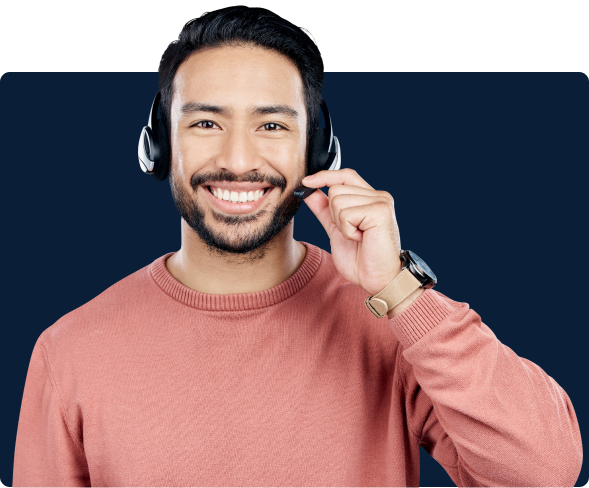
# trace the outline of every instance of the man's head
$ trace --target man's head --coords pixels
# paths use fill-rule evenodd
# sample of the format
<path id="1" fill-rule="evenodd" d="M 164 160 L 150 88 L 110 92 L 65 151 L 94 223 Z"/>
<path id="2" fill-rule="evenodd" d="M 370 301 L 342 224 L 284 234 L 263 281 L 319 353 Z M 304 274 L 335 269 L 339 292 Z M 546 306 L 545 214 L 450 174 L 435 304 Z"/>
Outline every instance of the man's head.
<path id="1" fill-rule="evenodd" d="M 308 142 L 317 125 L 323 75 L 323 65 L 319 51 L 311 39 L 300 29 L 266 9 L 238 6 L 211 12 L 186 24 L 179 36 L 167 49 L 160 64 L 161 115 L 170 136 L 171 158 L 170 183 L 175 204 L 186 222 L 210 248 L 222 253 L 250 253 L 250 257 L 263 255 L 263 248 L 289 223 L 301 204 L 293 195 L 293 190 L 305 176 Z M 247 192 L 266 187 L 266 194 L 257 202 L 247 204 L 251 207 L 241 210 L 236 204 L 221 201 L 210 192 L 217 188 Z"/>

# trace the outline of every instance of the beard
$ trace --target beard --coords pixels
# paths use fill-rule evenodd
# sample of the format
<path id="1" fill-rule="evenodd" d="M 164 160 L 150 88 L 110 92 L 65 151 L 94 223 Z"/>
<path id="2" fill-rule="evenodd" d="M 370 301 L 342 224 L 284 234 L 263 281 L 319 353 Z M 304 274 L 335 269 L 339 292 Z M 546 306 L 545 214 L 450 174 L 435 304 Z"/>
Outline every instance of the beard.
<path id="1" fill-rule="evenodd" d="M 192 197 L 176 179 L 175 174 L 171 170 L 169 179 L 172 196 L 175 206 L 183 219 L 206 245 L 209 251 L 221 256 L 240 255 L 247 261 L 254 261 L 262 258 L 271 247 L 272 239 L 288 225 L 302 204 L 302 199 L 296 198 L 292 192 L 276 205 L 274 210 L 260 210 L 252 214 L 243 214 L 227 215 L 211 210 L 211 215 L 213 220 L 223 226 L 222 231 L 216 231 L 205 223 L 205 212 Z M 286 188 L 286 181 L 284 177 L 267 176 L 256 173 L 250 175 L 246 178 L 240 178 L 232 173 L 224 172 L 208 173 L 194 175 L 191 179 L 191 188 L 196 189 L 207 182 L 218 182 L 222 181 L 268 183 L 274 186 L 273 191 L 279 190 L 283 194 Z M 267 224 L 263 223 L 264 218 L 271 211 L 271 216 Z M 210 190 L 204 186 L 205 192 Z"/>

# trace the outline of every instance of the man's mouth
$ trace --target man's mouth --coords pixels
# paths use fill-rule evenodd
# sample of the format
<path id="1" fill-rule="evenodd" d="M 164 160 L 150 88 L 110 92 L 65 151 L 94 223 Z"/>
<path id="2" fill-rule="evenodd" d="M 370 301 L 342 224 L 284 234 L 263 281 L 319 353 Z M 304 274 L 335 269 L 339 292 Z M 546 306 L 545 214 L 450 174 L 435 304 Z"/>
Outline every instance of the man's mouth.
<path id="1" fill-rule="evenodd" d="M 241 183 L 227 182 L 221 182 L 208 185 L 202 185 L 209 196 L 213 204 L 226 213 L 248 213 L 258 209 L 268 194 L 272 191 L 274 187 L 266 183 L 253 183 L 245 182 Z"/>
<path id="2" fill-rule="evenodd" d="M 208 187 L 210 192 L 216 197 L 221 200 L 234 203 L 243 203 L 256 201 L 264 195 L 271 188 L 259 188 L 254 190 L 244 191 L 239 191 L 240 189 L 231 190 L 212 185 Z"/>

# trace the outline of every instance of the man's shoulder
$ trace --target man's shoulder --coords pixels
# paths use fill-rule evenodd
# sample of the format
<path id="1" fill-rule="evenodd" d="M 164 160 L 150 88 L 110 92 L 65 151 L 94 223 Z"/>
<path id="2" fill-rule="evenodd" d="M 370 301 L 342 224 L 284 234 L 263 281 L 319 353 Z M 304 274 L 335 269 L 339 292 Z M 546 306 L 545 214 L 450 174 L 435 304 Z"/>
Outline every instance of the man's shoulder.
<path id="1" fill-rule="evenodd" d="M 127 316 L 129 320 L 133 320 L 144 307 L 148 304 L 156 289 L 150 275 L 151 263 L 128 275 L 112 285 L 95 297 L 77 308 L 64 315 L 42 332 L 39 338 L 47 348 L 52 348 L 60 344 L 64 345 L 73 342 L 82 344 L 96 336 L 100 336 L 100 331 L 121 322 L 121 318 Z"/>

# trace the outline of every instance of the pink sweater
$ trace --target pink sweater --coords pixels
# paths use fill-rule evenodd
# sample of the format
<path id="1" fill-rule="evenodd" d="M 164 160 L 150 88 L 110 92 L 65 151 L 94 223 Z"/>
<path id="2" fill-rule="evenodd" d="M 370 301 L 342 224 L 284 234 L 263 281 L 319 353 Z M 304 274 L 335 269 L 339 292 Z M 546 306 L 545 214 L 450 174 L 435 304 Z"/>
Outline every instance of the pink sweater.
<path id="1" fill-rule="evenodd" d="M 287 281 L 267 291 L 238 295 L 210 295 L 194 291 L 177 282 L 164 266 L 168 253 L 107 289 L 94 299 L 60 319 L 40 335 L 33 350 L 24 391 L 16 441 L 13 485 L 23 486 L 419 486 L 419 444 L 441 464 L 458 486 L 574 486 L 582 465 L 582 443 L 576 415 L 567 393 L 541 368 L 502 344 L 467 303 L 456 302 L 434 290 L 427 290 L 409 308 L 393 319 L 375 319 L 362 304 L 368 293 L 344 280 L 336 271 L 330 254 L 305 242 L 308 251 L 302 266 Z"/>

